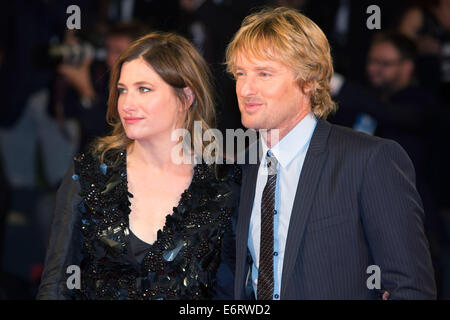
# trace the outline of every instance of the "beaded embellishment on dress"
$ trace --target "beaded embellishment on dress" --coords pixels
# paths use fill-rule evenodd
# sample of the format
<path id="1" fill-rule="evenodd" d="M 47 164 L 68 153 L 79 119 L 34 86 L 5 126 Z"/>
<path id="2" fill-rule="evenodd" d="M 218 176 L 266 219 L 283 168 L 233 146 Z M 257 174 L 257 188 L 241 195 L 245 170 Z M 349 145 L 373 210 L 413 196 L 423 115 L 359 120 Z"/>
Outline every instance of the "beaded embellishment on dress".
<path id="1" fill-rule="evenodd" d="M 158 231 L 157 240 L 150 246 L 141 263 L 138 262 L 130 245 L 129 215 L 130 211 L 130 194 L 127 187 L 126 152 L 121 152 L 117 163 L 107 159 L 103 164 L 89 154 L 82 154 L 75 158 L 75 174 L 72 178 L 80 184 L 80 195 L 82 199 L 78 208 L 81 213 L 81 226 L 83 238 L 83 257 L 80 267 L 82 271 L 81 289 L 72 293 L 75 299 L 210 299 L 214 293 L 215 275 L 221 261 L 222 241 L 225 233 L 230 232 L 232 215 L 237 205 L 241 173 L 239 167 L 229 165 L 219 178 L 214 165 L 198 164 L 194 167 L 194 173 L 191 183 L 181 196 L 178 206 L 173 208 L 173 212 L 167 215 L 163 229 Z"/>

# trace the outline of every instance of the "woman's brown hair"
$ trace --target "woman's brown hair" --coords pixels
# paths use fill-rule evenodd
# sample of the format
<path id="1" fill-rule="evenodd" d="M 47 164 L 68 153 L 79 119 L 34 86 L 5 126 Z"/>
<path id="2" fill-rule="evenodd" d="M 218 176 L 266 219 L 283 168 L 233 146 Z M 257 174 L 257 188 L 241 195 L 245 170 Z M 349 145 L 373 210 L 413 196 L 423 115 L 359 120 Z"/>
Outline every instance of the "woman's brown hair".
<path id="1" fill-rule="evenodd" d="M 191 150 L 193 150 L 194 141 L 201 139 L 197 143 L 205 147 L 201 136 L 194 136 L 194 121 L 201 121 L 202 129 L 206 130 L 215 126 L 215 111 L 211 76 L 210 71 L 205 61 L 190 42 L 182 36 L 173 33 L 159 32 L 153 32 L 133 42 L 120 56 L 113 67 L 109 84 L 109 96 L 106 117 L 107 123 L 113 127 L 111 135 L 99 138 L 94 143 L 91 148 L 92 153 L 100 158 L 103 163 L 106 154 L 113 153 L 112 157 L 117 159 L 117 155 L 128 147 L 133 142 L 126 135 L 119 116 L 117 107 L 118 95 L 117 84 L 119 80 L 122 67 L 124 63 L 140 58 L 147 62 L 166 83 L 173 87 L 175 93 L 182 103 L 186 103 L 188 98 L 183 89 L 189 87 L 194 95 L 194 100 L 186 112 L 184 120 L 183 128 L 188 130 L 191 135 Z"/>

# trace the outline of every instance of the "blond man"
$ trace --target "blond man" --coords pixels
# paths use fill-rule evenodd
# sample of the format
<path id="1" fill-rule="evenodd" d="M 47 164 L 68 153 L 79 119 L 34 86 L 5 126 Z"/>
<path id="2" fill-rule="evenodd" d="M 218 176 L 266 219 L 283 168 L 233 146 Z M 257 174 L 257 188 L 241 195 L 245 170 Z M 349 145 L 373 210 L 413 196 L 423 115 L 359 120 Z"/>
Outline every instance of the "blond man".
<path id="1" fill-rule="evenodd" d="M 244 165 L 241 199 L 238 218 L 235 287 L 235 299 L 433 299 L 437 295 L 428 242 L 425 236 L 423 225 L 424 214 L 420 197 L 415 186 L 414 167 L 404 150 L 395 142 L 355 132 L 350 129 L 333 125 L 324 120 L 337 107 L 330 97 L 330 82 L 333 72 L 329 43 L 320 28 L 312 21 L 295 10 L 284 8 L 262 10 L 252 14 L 245 19 L 228 47 L 226 56 L 228 69 L 236 78 L 236 90 L 243 126 L 262 131 L 257 147 L 263 151 L 258 165 Z"/>

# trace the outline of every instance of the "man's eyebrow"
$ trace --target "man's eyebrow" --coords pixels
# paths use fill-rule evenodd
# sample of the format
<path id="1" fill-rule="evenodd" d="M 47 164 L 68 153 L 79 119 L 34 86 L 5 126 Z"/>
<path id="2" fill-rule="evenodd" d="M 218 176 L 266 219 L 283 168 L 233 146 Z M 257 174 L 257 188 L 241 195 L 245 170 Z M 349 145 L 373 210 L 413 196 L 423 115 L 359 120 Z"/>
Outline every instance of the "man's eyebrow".
<path id="1" fill-rule="evenodd" d="M 253 70 L 260 71 L 266 71 L 274 72 L 278 71 L 274 68 L 270 66 L 257 66 L 253 68 L 255 69 Z M 236 70 L 242 70 L 245 68 L 238 66 L 237 66 L 233 69 Z"/>
<path id="2" fill-rule="evenodd" d="M 263 71 L 268 71 L 274 72 L 278 71 L 274 68 L 269 66 L 259 66 L 254 68 L 256 69 L 254 70 Z"/>

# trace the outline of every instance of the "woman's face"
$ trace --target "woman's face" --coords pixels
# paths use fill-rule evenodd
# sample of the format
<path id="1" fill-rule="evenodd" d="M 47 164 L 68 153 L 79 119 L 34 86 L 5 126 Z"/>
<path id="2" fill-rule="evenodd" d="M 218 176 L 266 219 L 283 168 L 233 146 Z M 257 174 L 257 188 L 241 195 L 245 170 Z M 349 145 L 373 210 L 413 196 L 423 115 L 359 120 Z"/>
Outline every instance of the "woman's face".
<path id="1" fill-rule="evenodd" d="M 185 109 L 179 98 L 175 94 L 174 89 L 161 78 L 154 70 L 154 69 L 141 58 L 137 58 L 122 65 L 120 77 L 117 85 L 119 94 L 118 103 L 118 110 L 120 118 L 126 134 L 129 139 L 145 141 L 157 141 L 154 139 L 170 139 L 172 131 L 180 126 L 184 110 Z"/>

